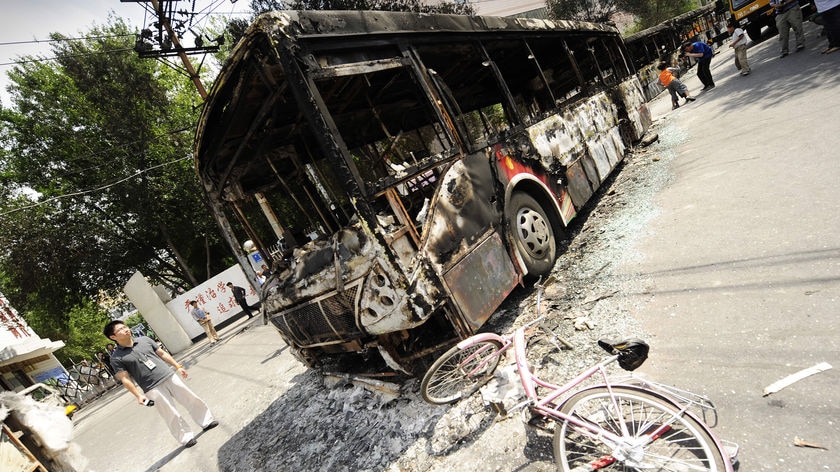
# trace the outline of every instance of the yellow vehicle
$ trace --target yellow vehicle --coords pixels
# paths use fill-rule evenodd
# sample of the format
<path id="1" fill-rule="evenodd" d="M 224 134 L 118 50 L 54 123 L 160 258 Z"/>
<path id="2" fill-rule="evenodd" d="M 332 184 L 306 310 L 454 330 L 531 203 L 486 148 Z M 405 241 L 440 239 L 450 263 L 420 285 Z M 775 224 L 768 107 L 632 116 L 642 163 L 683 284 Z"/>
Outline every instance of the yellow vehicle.
<path id="1" fill-rule="evenodd" d="M 765 25 L 772 30 L 772 34 L 776 34 L 775 19 L 773 9 L 769 6 L 770 0 L 729 0 L 730 11 L 734 19 L 736 19 L 754 42 L 760 42 L 762 29 Z M 803 10 L 803 16 L 806 17 L 815 10 L 813 0 L 799 0 L 800 6 Z"/>
<path id="2" fill-rule="evenodd" d="M 42 383 L 37 383 L 19 392 L 22 395 L 28 395 L 34 399 L 43 403 L 51 405 L 65 408 L 65 414 L 68 418 L 72 418 L 73 414 L 78 410 L 78 405 L 71 402 L 66 401 L 62 395 L 55 389 Z"/>

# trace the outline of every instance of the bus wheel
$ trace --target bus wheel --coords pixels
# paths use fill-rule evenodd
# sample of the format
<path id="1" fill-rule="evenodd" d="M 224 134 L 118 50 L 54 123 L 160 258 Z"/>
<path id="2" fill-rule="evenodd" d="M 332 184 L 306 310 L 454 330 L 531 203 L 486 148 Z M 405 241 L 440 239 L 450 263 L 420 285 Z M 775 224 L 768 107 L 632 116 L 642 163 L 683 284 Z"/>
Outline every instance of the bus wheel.
<path id="1" fill-rule="evenodd" d="M 550 221 L 540 204 L 528 194 L 520 192 L 515 192 L 510 199 L 507 216 L 509 221 L 512 240 L 528 271 L 529 276 L 541 276 L 550 273 L 555 261 L 557 250 L 554 232 Z"/>
<path id="2" fill-rule="evenodd" d="M 758 22 L 752 22 L 746 26 L 747 33 L 750 38 L 756 44 L 762 41 L 761 34 L 762 29 L 762 25 Z"/>

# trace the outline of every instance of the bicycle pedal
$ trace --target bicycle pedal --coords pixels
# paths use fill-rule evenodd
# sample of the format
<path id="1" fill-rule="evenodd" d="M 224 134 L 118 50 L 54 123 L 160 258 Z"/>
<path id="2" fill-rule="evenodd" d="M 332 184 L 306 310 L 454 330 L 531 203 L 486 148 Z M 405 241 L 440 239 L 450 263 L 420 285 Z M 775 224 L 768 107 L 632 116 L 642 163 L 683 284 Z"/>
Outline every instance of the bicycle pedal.
<path id="1" fill-rule="evenodd" d="M 552 421 L 547 417 L 539 415 L 534 415 L 527 421 L 527 425 L 534 428 L 549 432 L 553 432 L 553 428 L 551 426 Z"/>

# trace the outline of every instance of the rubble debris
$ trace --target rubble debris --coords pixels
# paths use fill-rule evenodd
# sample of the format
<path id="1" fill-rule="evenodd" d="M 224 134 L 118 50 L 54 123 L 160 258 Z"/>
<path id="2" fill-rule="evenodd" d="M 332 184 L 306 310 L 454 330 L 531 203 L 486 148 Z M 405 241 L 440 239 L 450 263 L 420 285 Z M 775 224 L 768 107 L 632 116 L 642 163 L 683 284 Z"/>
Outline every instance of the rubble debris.
<path id="1" fill-rule="evenodd" d="M 594 329 L 594 326 L 590 320 L 586 317 L 581 317 L 574 320 L 573 324 L 576 331 L 586 331 Z"/>
<path id="2" fill-rule="evenodd" d="M 827 450 L 828 448 L 819 444 L 813 443 L 798 437 L 794 438 L 793 444 L 798 447 L 803 447 L 819 449 Z"/>
<path id="3" fill-rule="evenodd" d="M 386 398 L 395 399 L 400 397 L 400 385 L 371 378 L 341 373 L 324 373 L 325 385 L 331 388 L 343 381 L 368 390 L 376 394 L 384 395 Z"/>
<path id="4" fill-rule="evenodd" d="M 766 387 L 763 391 L 763 396 L 767 396 L 773 393 L 775 393 L 792 384 L 809 376 L 832 368 L 832 366 L 825 362 L 821 363 L 788 376 Z"/>
<path id="5" fill-rule="evenodd" d="M 606 293 L 601 293 L 587 297 L 583 303 L 586 304 L 591 304 L 596 302 L 613 296 L 619 291 L 614 290 Z"/>
<path id="6" fill-rule="evenodd" d="M 648 146 L 659 140 L 659 137 L 657 133 L 651 133 L 649 132 L 644 135 L 639 143 L 639 146 L 643 147 L 647 147 Z"/>

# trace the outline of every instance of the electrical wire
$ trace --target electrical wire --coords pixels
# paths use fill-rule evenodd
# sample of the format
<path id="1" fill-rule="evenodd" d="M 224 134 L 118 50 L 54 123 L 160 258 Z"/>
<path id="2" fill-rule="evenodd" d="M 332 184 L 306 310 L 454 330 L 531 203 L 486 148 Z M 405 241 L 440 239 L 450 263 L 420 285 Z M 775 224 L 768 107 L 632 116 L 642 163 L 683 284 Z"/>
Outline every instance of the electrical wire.
<path id="1" fill-rule="evenodd" d="M 30 63 L 35 63 L 46 62 L 60 59 L 61 58 L 67 58 L 91 56 L 104 54 L 119 53 L 134 51 L 133 47 L 127 47 L 127 48 L 93 52 L 68 55 L 57 56 L 45 58 L 27 59 L 4 63 L 0 63 L 0 66 L 19 65 Z"/>
<path id="2" fill-rule="evenodd" d="M 186 156 L 175 160 L 159 164 L 149 168 L 140 170 L 131 175 L 124 178 L 96 188 L 69 193 L 48 198 L 45 200 L 26 205 L 0 213 L 0 217 L 28 209 L 44 205 L 58 200 L 76 196 L 84 195 L 105 190 L 156 169 L 168 165 L 192 158 L 191 156 Z"/>
<path id="3" fill-rule="evenodd" d="M 136 177 L 165 166 L 183 161 L 189 159 L 193 159 L 191 155 L 169 161 L 144 169 L 139 170 L 131 175 L 109 183 L 94 188 L 51 197 L 44 200 L 5 211 L 0 212 L 0 217 L 28 209 L 44 205 L 61 199 L 98 192 L 112 187 Z M 193 129 L 192 126 L 179 129 L 173 130 L 158 136 L 158 138 L 184 132 Z M 142 141 L 135 141 L 135 142 L 123 144 L 120 148 L 127 147 Z"/>
<path id="4" fill-rule="evenodd" d="M 70 38 L 42 40 L 34 39 L 36 40 L 22 41 L 0 42 L 0 46 L 31 44 L 45 43 L 67 41 L 78 41 L 96 39 L 103 39 L 125 37 L 135 37 L 134 33 L 130 34 L 110 35 L 91 36 Z"/>

